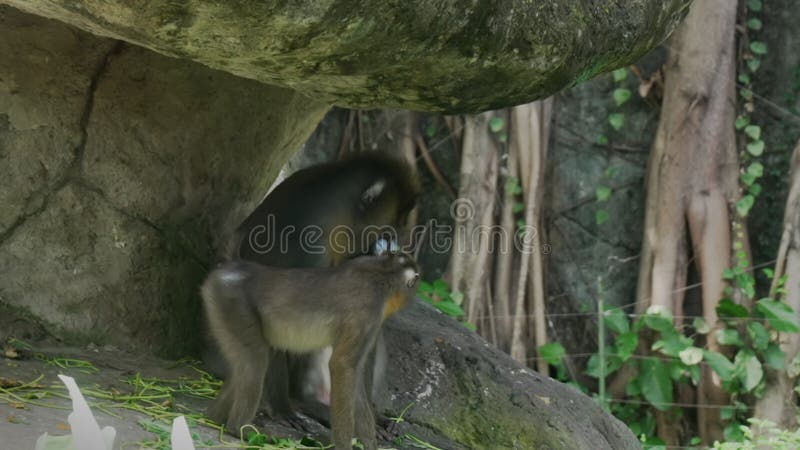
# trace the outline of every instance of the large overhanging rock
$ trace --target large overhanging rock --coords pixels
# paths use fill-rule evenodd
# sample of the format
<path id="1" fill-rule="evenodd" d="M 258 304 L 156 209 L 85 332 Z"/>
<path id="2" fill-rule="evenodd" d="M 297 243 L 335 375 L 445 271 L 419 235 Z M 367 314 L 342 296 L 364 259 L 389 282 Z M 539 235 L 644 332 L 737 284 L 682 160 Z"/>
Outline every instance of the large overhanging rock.
<path id="1" fill-rule="evenodd" d="M 109 343 L 177 356 L 197 349 L 199 320 L 198 286 L 214 257 L 213 242 L 229 233 L 259 202 L 287 157 L 302 144 L 329 107 L 291 90 L 267 85 L 214 70 L 191 61 L 170 58 L 118 41 L 97 37 L 63 24 L 0 5 L 0 341 L 9 334 L 25 339 L 31 333 L 21 324 L 31 320 L 47 335 L 77 343 Z"/>
<path id="2" fill-rule="evenodd" d="M 371 1 L 367 0 L 318 0 L 302 2 L 185 0 L 181 2 L 113 0 L 0 0 L 23 10 L 66 22 L 93 33 L 128 41 L 170 56 L 186 58 L 247 78 L 295 89 L 313 98 L 345 106 L 363 108 L 388 106 L 431 111 L 472 112 L 523 103 L 552 94 L 560 89 L 633 61 L 668 36 L 692 0 L 629 0 L 609 2 L 578 0 L 510 0 L 498 1 L 432 0 Z"/>

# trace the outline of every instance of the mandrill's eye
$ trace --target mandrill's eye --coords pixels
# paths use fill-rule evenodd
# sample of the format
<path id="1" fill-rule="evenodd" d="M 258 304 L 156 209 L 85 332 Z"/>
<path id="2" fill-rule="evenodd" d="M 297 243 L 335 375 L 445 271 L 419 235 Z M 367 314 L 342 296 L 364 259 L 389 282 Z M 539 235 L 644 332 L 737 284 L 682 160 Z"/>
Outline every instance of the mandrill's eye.
<path id="1" fill-rule="evenodd" d="M 387 254 L 395 254 L 399 253 L 399 246 L 396 240 L 388 238 L 382 238 L 375 241 L 372 251 L 374 255 L 379 256 Z"/>
<path id="2" fill-rule="evenodd" d="M 385 239 L 379 239 L 374 243 L 373 250 L 374 255 L 380 256 L 385 254 L 389 251 L 390 247 L 389 242 Z"/>

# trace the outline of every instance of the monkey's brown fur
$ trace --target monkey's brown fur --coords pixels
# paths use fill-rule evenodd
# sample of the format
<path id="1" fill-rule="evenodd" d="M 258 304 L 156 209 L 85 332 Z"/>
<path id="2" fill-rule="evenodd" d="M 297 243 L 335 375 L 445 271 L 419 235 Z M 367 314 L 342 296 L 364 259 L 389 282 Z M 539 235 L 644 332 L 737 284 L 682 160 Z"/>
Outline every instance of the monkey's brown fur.
<path id="1" fill-rule="evenodd" d="M 272 266 L 289 267 L 332 267 L 350 258 L 371 251 L 372 241 L 356 248 L 337 249 L 334 244 L 337 226 L 349 230 L 358 238 L 370 226 L 389 226 L 397 228 L 403 225 L 420 192 L 420 186 L 411 169 L 405 162 L 380 152 L 365 152 L 339 161 L 313 166 L 294 173 L 273 190 L 238 228 L 226 246 L 228 259 L 238 258 Z M 265 405 L 273 417 L 289 417 L 293 413 L 290 399 L 301 402 L 300 409 L 324 422 L 319 405 L 311 409 L 317 399 L 308 397 L 303 393 L 308 373 L 327 368 L 314 366 L 317 359 L 306 355 L 289 357 L 283 352 L 272 352 L 268 375 L 265 380 Z M 300 231 L 318 226 L 321 232 L 318 243 L 323 247 L 323 252 L 310 252 L 301 244 Z M 218 357 L 219 353 L 211 344 L 204 354 L 204 359 L 212 372 L 226 378 L 229 371 Z M 368 392 L 370 399 L 382 375 L 376 352 L 372 353 L 366 372 L 371 387 Z M 264 246 L 267 235 L 276 240 L 282 231 L 296 230 L 278 245 Z M 384 343 L 380 339 L 376 345 L 378 354 L 385 355 Z M 262 229 L 269 233 L 259 234 Z"/>
<path id="2" fill-rule="evenodd" d="M 244 261 L 229 262 L 210 273 L 202 287 L 202 294 L 211 332 L 231 369 L 219 395 L 207 412 L 213 420 L 225 424 L 229 432 L 238 433 L 240 427 L 252 421 L 259 405 L 270 352 L 281 350 L 297 353 L 308 353 L 333 345 L 333 352 L 329 364 L 331 376 L 331 428 L 336 449 L 350 449 L 353 435 L 357 436 L 367 449 L 376 449 L 374 413 L 366 391 L 364 368 L 367 355 L 374 345 L 382 322 L 412 299 L 415 291 L 414 283 L 419 276 L 415 262 L 406 255 L 364 256 L 349 260 L 334 268 L 277 268 Z"/>

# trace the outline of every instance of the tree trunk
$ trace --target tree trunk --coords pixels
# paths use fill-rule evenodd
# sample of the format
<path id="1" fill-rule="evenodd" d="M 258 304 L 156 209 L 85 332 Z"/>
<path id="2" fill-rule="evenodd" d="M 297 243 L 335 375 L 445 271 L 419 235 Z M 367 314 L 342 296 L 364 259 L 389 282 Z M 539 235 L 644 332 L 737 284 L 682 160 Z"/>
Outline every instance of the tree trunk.
<path id="1" fill-rule="evenodd" d="M 464 307 L 469 322 L 477 325 L 482 311 L 483 300 L 488 294 L 487 287 L 491 269 L 491 262 L 488 249 L 492 236 L 497 178 L 497 150 L 489 131 L 489 121 L 496 113 L 489 112 L 478 115 L 466 117 L 462 149 L 459 199 L 453 204 L 452 211 L 456 224 L 450 263 L 450 282 L 453 289 L 464 293 Z"/>
<path id="2" fill-rule="evenodd" d="M 676 314 L 681 312 L 686 282 L 689 235 L 702 282 L 703 317 L 712 328 L 717 322 L 715 307 L 723 295 L 724 283 L 721 272 L 730 265 L 733 241 L 731 209 L 738 196 L 738 159 L 733 126 L 734 108 L 734 36 L 737 3 L 726 0 L 706 0 L 693 4 L 685 21 L 672 38 L 665 73 L 665 95 L 658 132 L 649 162 L 645 230 L 639 283 L 637 313 L 652 305 L 662 307 Z M 727 396 L 722 389 L 718 377 L 708 370 L 704 370 L 700 388 L 699 430 L 705 443 L 722 438 L 723 428 L 718 409 L 702 408 L 702 403 L 715 404 L 727 403 Z M 680 436 L 666 431 L 669 427 L 659 426 L 659 435 L 670 445 L 680 445 Z M 712 332 L 707 341 L 708 349 L 720 351 Z"/>
<path id="3" fill-rule="evenodd" d="M 526 347 L 523 340 L 525 320 L 528 316 L 532 317 L 534 325 L 534 340 L 536 347 L 546 344 L 547 339 L 544 304 L 544 271 L 541 250 L 541 233 L 543 229 L 541 218 L 541 202 L 544 185 L 544 171 L 546 158 L 553 101 L 548 99 L 519 106 L 512 109 L 512 127 L 513 131 L 512 152 L 518 156 L 520 163 L 521 183 L 525 200 L 525 222 L 528 231 L 523 236 L 522 261 L 517 293 L 511 344 L 511 356 L 520 361 L 524 361 L 527 355 Z M 544 375 L 549 375 L 549 364 L 542 359 L 537 359 L 537 370 Z M 528 309 L 524 307 L 525 287 L 529 282 L 528 299 L 533 308 Z"/>
<path id="4" fill-rule="evenodd" d="M 771 296 L 775 298 L 777 281 L 783 274 L 787 275 L 785 286 L 787 292 L 785 301 L 796 313 L 800 311 L 800 140 L 794 150 L 790 175 L 790 188 L 784 216 L 784 229 L 778 254 Z M 785 429 L 793 429 L 797 426 L 796 411 L 797 398 L 794 388 L 798 377 L 785 370 L 768 369 L 766 376 L 766 387 L 763 397 L 756 402 L 754 415 L 760 419 L 770 420 Z M 779 333 L 780 348 L 785 352 L 785 363 L 788 368 L 800 351 L 800 333 Z"/>

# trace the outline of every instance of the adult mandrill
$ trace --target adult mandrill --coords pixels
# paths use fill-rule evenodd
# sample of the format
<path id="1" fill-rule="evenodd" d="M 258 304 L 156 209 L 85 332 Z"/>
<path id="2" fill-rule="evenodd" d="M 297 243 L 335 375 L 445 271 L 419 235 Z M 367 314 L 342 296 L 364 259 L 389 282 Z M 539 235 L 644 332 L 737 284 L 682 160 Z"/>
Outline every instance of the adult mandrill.
<path id="1" fill-rule="evenodd" d="M 281 350 L 300 354 L 317 351 L 327 346 L 333 347 L 330 363 L 331 391 L 330 420 L 334 443 L 337 449 L 350 449 L 353 436 L 358 437 L 366 450 L 377 448 L 373 409 L 367 393 L 364 369 L 368 355 L 375 343 L 383 321 L 414 298 L 415 284 L 419 277 L 416 262 L 405 255 L 386 254 L 379 256 L 362 256 L 345 262 L 335 268 L 278 268 L 245 261 L 231 261 L 212 271 L 203 285 L 202 294 L 211 332 L 230 367 L 230 371 L 219 394 L 207 412 L 213 420 L 226 425 L 228 432 L 235 433 L 254 418 L 262 392 L 262 383 L 269 368 L 270 353 Z"/>
<path id="2" fill-rule="evenodd" d="M 382 153 L 370 152 L 356 155 L 340 161 L 318 165 L 296 172 L 275 188 L 237 229 L 228 246 L 230 259 L 238 258 L 276 267 L 326 267 L 335 266 L 352 257 L 370 253 L 382 227 L 402 227 L 420 192 L 419 184 L 408 164 Z M 326 358 L 317 354 L 288 356 L 285 352 L 273 351 L 270 357 L 264 392 L 266 406 L 273 417 L 292 418 L 292 403 L 300 403 L 300 409 L 320 418 L 325 408 L 319 408 L 319 401 L 325 402 L 329 394 L 327 384 L 311 385 L 312 380 L 329 380 Z M 385 347 L 380 333 L 375 348 L 366 364 L 365 377 L 368 384 L 367 393 L 369 400 L 382 372 L 381 365 L 385 358 Z"/>

